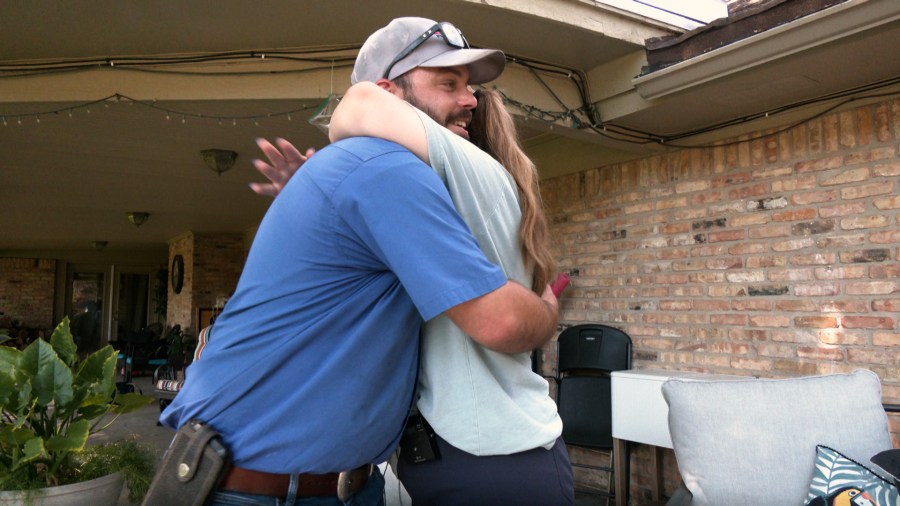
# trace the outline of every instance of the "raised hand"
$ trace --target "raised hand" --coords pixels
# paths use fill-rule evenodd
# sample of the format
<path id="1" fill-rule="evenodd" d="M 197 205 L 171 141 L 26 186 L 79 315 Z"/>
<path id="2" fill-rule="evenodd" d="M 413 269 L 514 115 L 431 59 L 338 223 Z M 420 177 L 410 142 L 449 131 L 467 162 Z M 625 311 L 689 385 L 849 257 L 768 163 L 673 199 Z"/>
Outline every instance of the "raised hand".
<path id="1" fill-rule="evenodd" d="M 269 164 L 260 159 L 253 159 L 251 164 L 272 183 L 249 183 L 250 188 L 259 195 L 275 197 L 287 183 L 297 170 L 315 153 L 315 149 L 311 147 L 307 149 L 305 155 L 300 153 L 290 142 L 282 138 L 277 138 L 274 145 L 264 138 L 257 138 L 257 144 L 269 160 Z"/>

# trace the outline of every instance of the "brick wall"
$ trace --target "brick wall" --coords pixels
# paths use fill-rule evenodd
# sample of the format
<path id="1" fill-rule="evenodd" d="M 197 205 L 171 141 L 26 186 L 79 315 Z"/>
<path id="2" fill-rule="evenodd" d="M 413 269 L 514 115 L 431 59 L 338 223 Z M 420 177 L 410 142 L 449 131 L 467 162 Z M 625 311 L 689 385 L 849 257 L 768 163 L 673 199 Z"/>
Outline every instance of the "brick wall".
<path id="1" fill-rule="evenodd" d="M 549 211 L 560 268 L 574 275 L 562 301 L 562 325 L 596 321 L 624 329 L 634 340 L 634 368 L 665 368 L 770 377 L 784 377 L 849 371 L 860 366 L 874 371 L 882 378 L 885 402 L 900 403 L 900 158 L 900 99 L 830 114 L 789 129 L 757 132 L 717 147 L 684 149 L 543 181 L 543 194 Z M 648 497 L 650 448 L 638 446 L 632 458 L 632 496 L 639 505 Z M 673 453 L 664 456 L 668 493 L 678 485 Z M 900 418 L 892 417 L 895 446 L 900 446 Z"/>
<path id="2" fill-rule="evenodd" d="M 167 321 L 168 325 L 181 325 L 182 329 L 195 334 L 199 331 L 197 319 L 199 309 L 215 307 L 217 299 L 230 297 L 235 289 L 243 267 L 244 257 L 244 237 L 239 234 L 203 234 L 187 233 L 169 241 L 169 267 L 174 256 L 180 253 L 184 259 L 184 280 L 181 293 L 175 295 L 169 282 Z"/>
<path id="3" fill-rule="evenodd" d="M 54 329 L 53 312 L 55 285 L 56 260 L 46 259 L 0 258 L 0 311 L 6 317 L 19 321 L 21 326 L 49 330 Z"/>

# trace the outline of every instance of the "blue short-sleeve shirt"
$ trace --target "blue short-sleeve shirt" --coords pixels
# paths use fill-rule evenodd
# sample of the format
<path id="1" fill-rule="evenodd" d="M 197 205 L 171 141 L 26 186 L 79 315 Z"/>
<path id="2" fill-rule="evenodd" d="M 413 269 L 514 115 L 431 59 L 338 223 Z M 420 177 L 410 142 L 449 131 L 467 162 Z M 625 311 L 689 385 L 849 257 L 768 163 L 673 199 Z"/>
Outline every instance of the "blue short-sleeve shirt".
<path id="1" fill-rule="evenodd" d="M 194 418 L 207 421 L 222 434 L 237 466 L 274 473 L 333 472 L 386 460 L 396 444 L 413 397 L 417 363 L 420 324 L 456 305 L 499 288 L 507 281 L 502 271 L 485 258 L 433 170 L 397 144 L 370 138 L 352 138 L 333 144 L 314 155 L 274 201 L 259 228 L 236 291 L 217 320 L 202 358 L 188 368 L 184 387 L 161 416 L 162 423 L 175 428 Z"/>

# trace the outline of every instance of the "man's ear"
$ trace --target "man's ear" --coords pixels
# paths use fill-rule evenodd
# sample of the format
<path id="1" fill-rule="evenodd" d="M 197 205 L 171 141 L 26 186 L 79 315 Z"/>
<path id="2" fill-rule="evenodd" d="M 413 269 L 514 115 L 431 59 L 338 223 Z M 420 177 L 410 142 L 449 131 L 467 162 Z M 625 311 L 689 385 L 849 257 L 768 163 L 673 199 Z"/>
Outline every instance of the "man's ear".
<path id="1" fill-rule="evenodd" d="M 384 78 L 381 78 L 375 82 L 376 85 L 392 94 L 401 98 L 405 98 L 402 89 L 398 86 L 392 81 Z"/>

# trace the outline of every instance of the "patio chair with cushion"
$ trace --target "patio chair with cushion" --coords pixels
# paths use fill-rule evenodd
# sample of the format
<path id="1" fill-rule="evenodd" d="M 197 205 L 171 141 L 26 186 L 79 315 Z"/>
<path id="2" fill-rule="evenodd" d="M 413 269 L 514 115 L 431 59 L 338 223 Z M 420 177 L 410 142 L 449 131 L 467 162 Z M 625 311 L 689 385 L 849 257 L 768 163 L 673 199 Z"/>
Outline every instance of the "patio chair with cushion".
<path id="1" fill-rule="evenodd" d="M 170 366 L 164 366 L 156 369 L 154 373 L 154 396 L 159 400 L 160 412 L 164 409 L 168 403 L 180 390 L 183 384 L 184 380 L 177 377 L 179 371 Z M 212 326 L 210 325 L 201 330 L 198 335 L 196 348 L 193 355 L 192 362 L 199 359 L 208 341 Z"/>
<path id="2" fill-rule="evenodd" d="M 896 488 L 888 480 L 889 476 L 871 463 L 872 456 L 892 448 L 888 419 L 883 405 L 880 380 L 874 372 L 860 369 L 851 373 L 784 379 L 760 379 L 748 381 L 723 381 L 693 382 L 670 379 L 663 384 L 662 393 L 669 406 L 668 424 L 683 484 L 666 506 L 733 505 L 875 504 L 896 506 L 900 503 Z M 832 501 L 843 494 L 843 500 Z"/>

